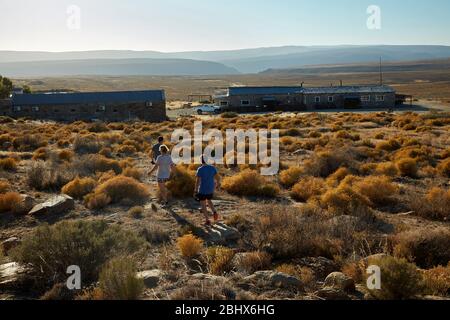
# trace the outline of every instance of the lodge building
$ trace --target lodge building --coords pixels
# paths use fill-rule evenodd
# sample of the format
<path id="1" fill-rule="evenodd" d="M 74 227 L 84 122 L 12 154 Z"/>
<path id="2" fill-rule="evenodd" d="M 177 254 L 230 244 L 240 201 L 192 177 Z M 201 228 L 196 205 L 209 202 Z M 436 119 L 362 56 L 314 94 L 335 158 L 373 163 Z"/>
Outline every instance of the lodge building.
<path id="1" fill-rule="evenodd" d="M 137 120 L 153 122 L 161 122 L 167 120 L 166 111 L 166 103 L 165 92 L 162 90 L 147 90 L 145 91 L 103 92 L 67 93 L 48 93 L 32 94 L 14 93 L 9 101 L 4 101 L 0 106 L 0 115 L 9 116 L 15 118 L 19 118 L 24 117 L 33 119 L 44 120 L 66 121 L 70 122 L 79 120 L 92 121 L 96 120 L 103 121 L 122 121 Z"/>
<path id="2" fill-rule="evenodd" d="M 306 88 L 302 86 L 282 87 L 229 87 L 225 95 L 218 95 L 214 97 L 214 102 L 223 108 L 232 111 L 247 111 L 264 110 L 271 111 L 275 110 L 288 111 L 311 111 L 325 109 L 368 108 L 393 108 L 396 104 L 396 93 L 394 89 L 388 86 L 369 86 L 346 86 Z"/>

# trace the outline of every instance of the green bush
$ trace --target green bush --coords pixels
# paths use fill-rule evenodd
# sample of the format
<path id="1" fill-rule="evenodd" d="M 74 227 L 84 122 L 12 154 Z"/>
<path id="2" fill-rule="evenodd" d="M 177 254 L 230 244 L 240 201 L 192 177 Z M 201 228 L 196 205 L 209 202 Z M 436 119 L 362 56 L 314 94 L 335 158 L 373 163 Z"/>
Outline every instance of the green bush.
<path id="1" fill-rule="evenodd" d="M 32 233 L 23 239 L 23 243 L 11 252 L 12 260 L 29 266 L 38 289 L 47 289 L 60 282 L 65 282 L 67 278 L 67 267 L 74 265 L 79 266 L 82 271 L 82 284 L 86 285 L 97 280 L 101 266 L 107 261 L 116 256 L 136 253 L 143 245 L 143 241 L 130 232 L 122 230 L 119 226 L 110 226 L 102 221 L 63 221 L 51 226 L 45 225 L 39 227 Z"/>
<path id="2" fill-rule="evenodd" d="M 144 288 L 144 284 L 142 279 L 136 277 L 137 270 L 135 262 L 127 257 L 117 257 L 108 262 L 101 270 L 99 280 L 99 288 L 101 291 L 102 297 L 109 300 L 137 300 L 142 295 Z"/>
<path id="3" fill-rule="evenodd" d="M 413 299 L 423 291 L 423 280 L 421 275 L 416 266 L 410 263 L 405 259 L 400 259 L 392 257 L 385 257 L 377 259 L 372 259 L 369 261 L 369 265 L 374 265 L 380 267 L 381 271 L 381 290 L 370 290 L 371 295 L 375 298 L 381 300 L 400 300 Z"/>

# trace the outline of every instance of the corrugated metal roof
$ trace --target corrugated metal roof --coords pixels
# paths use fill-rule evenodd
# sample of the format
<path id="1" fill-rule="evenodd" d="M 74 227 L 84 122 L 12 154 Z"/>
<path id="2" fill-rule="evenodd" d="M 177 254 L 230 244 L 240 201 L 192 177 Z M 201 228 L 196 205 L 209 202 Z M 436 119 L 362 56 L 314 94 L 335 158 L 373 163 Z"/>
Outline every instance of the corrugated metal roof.
<path id="1" fill-rule="evenodd" d="M 295 87 L 230 87 L 229 90 L 229 95 L 267 95 L 288 94 L 293 94 L 298 92 L 302 89 L 299 85 Z"/>
<path id="2" fill-rule="evenodd" d="M 311 94 L 341 94 L 364 93 L 393 93 L 396 91 L 394 89 L 388 86 L 369 86 L 347 86 L 325 87 L 312 87 L 310 88 L 298 86 L 296 87 L 229 87 L 229 95 L 269 95 L 292 94 L 300 93 Z"/>
<path id="3" fill-rule="evenodd" d="M 394 89 L 388 86 L 344 86 L 340 87 L 339 85 L 335 87 L 324 87 L 308 88 L 304 88 L 303 91 L 306 94 L 347 94 L 364 93 L 368 94 L 373 93 L 394 93 L 395 91 Z"/>
<path id="4" fill-rule="evenodd" d="M 97 92 L 75 93 L 61 93 L 39 94 L 21 94 L 13 95 L 12 100 L 13 105 L 19 106 L 28 105 L 64 105 L 77 104 L 118 103 L 145 102 L 147 101 L 156 102 L 165 100 L 165 95 L 163 90 L 147 90 L 145 91 L 134 91 L 112 92 Z"/>

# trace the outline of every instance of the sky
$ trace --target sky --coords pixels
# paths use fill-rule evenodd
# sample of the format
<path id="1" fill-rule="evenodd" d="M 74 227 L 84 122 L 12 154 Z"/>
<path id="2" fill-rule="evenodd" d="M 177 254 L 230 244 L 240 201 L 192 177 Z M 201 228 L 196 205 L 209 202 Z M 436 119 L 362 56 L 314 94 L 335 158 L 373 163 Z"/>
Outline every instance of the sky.
<path id="1" fill-rule="evenodd" d="M 312 0 L 93 0 L 0 0 L 0 50 L 43 51 L 130 50 L 151 50 L 164 52 L 222 50 L 291 45 L 326 45 L 409 44 L 450 45 L 450 1 L 446 0 L 370 0 Z M 376 5 L 379 11 L 367 12 L 368 6 Z"/>

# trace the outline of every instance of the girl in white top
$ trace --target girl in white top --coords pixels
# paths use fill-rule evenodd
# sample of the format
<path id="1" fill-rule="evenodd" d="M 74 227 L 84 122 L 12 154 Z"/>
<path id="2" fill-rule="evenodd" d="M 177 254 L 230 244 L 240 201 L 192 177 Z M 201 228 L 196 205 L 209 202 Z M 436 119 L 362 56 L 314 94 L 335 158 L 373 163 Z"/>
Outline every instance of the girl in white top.
<path id="1" fill-rule="evenodd" d="M 166 182 L 170 181 L 170 176 L 173 169 L 175 165 L 169 152 L 169 148 L 165 145 L 161 145 L 160 148 L 161 155 L 157 157 L 155 165 L 151 171 L 150 171 L 149 175 L 152 175 L 155 170 L 157 170 L 157 177 L 158 185 L 164 207 L 168 205 L 168 191 L 166 186 Z"/>

